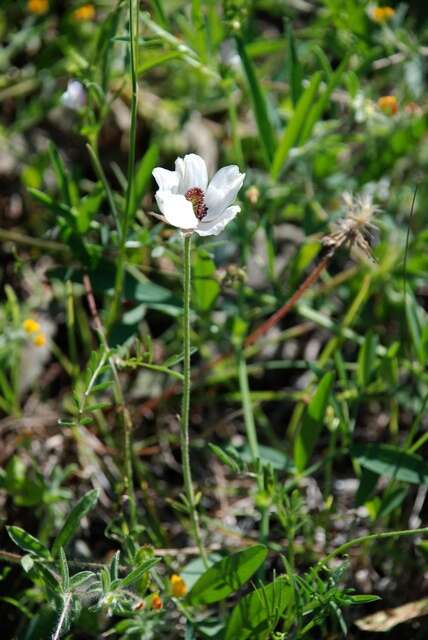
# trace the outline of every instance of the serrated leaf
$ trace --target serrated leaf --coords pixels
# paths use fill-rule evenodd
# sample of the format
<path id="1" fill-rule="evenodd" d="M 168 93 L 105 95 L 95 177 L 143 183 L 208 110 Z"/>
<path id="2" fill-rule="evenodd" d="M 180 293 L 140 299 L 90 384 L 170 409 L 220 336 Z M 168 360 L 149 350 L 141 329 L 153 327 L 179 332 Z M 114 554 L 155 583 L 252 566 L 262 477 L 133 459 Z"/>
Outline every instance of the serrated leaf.
<path id="1" fill-rule="evenodd" d="M 205 572 L 196 582 L 193 586 L 187 597 L 188 602 L 193 605 L 202 604 L 209 604 L 223 600 L 238 590 L 255 573 L 265 560 L 267 555 L 267 548 L 262 545 L 255 545 L 251 547 L 232 554 L 216 563 Z"/>
<path id="2" fill-rule="evenodd" d="M 55 558 L 58 553 L 60 548 L 66 546 L 79 527 L 81 519 L 95 506 L 99 496 L 99 490 L 91 490 L 83 496 L 69 514 L 63 526 L 55 540 L 52 549 L 52 554 Z"/>

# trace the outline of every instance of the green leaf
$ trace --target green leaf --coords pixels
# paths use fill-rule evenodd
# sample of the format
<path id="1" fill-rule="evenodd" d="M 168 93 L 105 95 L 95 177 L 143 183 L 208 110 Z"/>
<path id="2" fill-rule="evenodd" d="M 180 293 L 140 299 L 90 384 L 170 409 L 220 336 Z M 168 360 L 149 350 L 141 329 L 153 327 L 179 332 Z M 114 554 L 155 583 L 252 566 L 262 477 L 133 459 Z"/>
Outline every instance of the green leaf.
<path id="1" fill-rule="evenodd" d="M 363 604 L 367 603 L 374 602 L 381 599 L 380 596 L 367 594 L 368 595 L 362 594 L 356 594 L 358 595 L 353 595 L 347 596 L 346 600 L 351 604 Z"/>
<path id="2" fill-rule="evenodd" d="M 112 585 L 113 588 L 123 588 L 128 587 L 141 579 L 143 575 L 160 562 L 160 558 L 152 558 L 145 561 L 138 566 L 132 571 L 124 578 L 120 580 L 113 586 L 114 582 Z"/>
<path id="3" fill-rule="evenodd" d="M 211 451 L 220 461 L 231 469 L 235 473 L 240 473 L 240 466 L 237 461 L 229 455 L 220 447 L 212 443 L 208 443 L 208 446 Z"/>
<path id="4" fill-rule="evenodd" d="M 238 51 L 249 87 L 252 104 L 261 142 L 263 149 L 268 169 L 273 159 L 276 145 L 274 131 L 269 118 L 267 101 L 266 96 L 259 81 L 252 62 L 241 39 L 237 37 L 236 39 Z"/>
<path id="5" fill-rule="evenodd" d="M 220 285 L 214 277 L 216 269 L 214 261 L 210 257 L 208 253 L 204 251 L 194 252 L 192 280 L 193 290 L 193 297 L 196 307 L 202 311 L 207 311 L 212 307 L 220 292 Z"/>
<path id="6" fill-rule="evenodd" d="M 414 297 L 409 294 L 406 296 L 405 307 L 406 317 L 408 328 L 415 351 L 420 363 L 425 367 L 426 361 L 426 357 L 424 345 L 422 338 L 422 332 L 426 322 L 425 317 L 426 315 L 423 309 L 419 306 Z"/>
<path id="7" fill-rule="evenodd" d="M 424 485 L 428 485 L 428 463 L 419 455 L 407 452 L 391 445 L 374 444 L 357 444 L 351 447 L 350 451 L 351 455 L 363 468 L 368 469 L 379 475 L 405 482 Z"/>
<path id="8" fill-rule="evenodd" d="M 295 442 L 294 451 L 294 459 L 296 467 L 299 471 L 303 471 L 307 465 L 311 457 L 322 428 L 332 386 L 334 377 L 332 372 L 328 372 L 323 377 L 320 382 L 314 395 L 304 413 L 302 425 Z"/>
<path id="9" fill-rule="evenodd" d="M 287 28 L 288 54 L 287 68 L 291 97 L 294 107 L 297 103 L 302 93 L 302 70 L 298 59 L 294 35 L 291 23 L 288 23 Z"/>
<path id="10" fill-rule="evenodd" d="M 363 469 L 360 479 L 359 486 L 355 498 L 355 504 L 357 507 L 363 505 L 372 495 L 376 487 L 379 477 L 379 475 L 368 469 Z"/>
<path id="11" fill-rule="evenodd" d="M 72 207 L 72 201 L 70 183 L 68 175 L 59 152 L 51 141 L 48 148 L 50 158 L 52 166 L 63 201 L 68 207 Z"/>
<path id="12" fill-rule="evenodd" d="M 264 561 L 267 555 L 267 549 L 262 545 L 256 545 L 246 549 L 242 550 L 230 555 L 216 563 L 205 572 L 194 584 L 187 597 L 189 603 L 193 605 L 202 604 L 209 604 L 223 600 L 231 594 L 235 592 L 254 574 Z"/>
<path id="13" fill-rule="evenodd" d="M 50 210 L 55 213 L 64 216 L 70 224 L 74 225 L 75 221 L 75 216 L 73 210 L 68 206 L 58 202 L 46 194 L 44 192 L 34 188 L 28 188 L 28 192 L 40 203 L 45 206 Z"/>
<path id="14" fill-rule="evenodd" d="M 60 570 L 62 581 L 62 588 L 65 593 L 69 590 L 70 582 L 69 570 L 67 561 L 63 547 L 60 547 L 59 554 L 60 566 Z"/>
<path id="15" fill-rule="evenodd" d="M 159 54 L 146 59 L 146 61 L 138 67 L 137 73 L 139 77 L 149 70 L 156 66 L 160 65 L 173 59 L 182 58 L 184 54 L 180 51 L 170 51 L 170 52 Z"/>
<path id="16" fill-rule="evenodd" d="M 322 72 L 316 72 L 312 77 L 309 84 L 301 96 L 297 105 L 294 113 L 284 130 L 274 156 L 271 169 L 271 175 L 274 180 L 278 179 L 290 151 L 293 147 L 298 146 L 299 140 L 301 134 L 310 110 L 311 109 L 322 78 Z"/>
<path id="17" fill-rule="evenodd" d="M 158 160 L 159 152 L 158 144 L 151 144 L 136 167 L 134 179 L 133 191 L 133 195 L 135 199 L 133 210 L 134 211 L 140 206 L 148 184 L 151 178 L 152 172 Z"/>
<path id="18" fill-rule="evenodd" d="M 276 626 L 279 619 L 286 607 L 292 608 L 294 602 L 293 591 L 285 577 L 279 577 L 271 583 L 255 590 L 240 600 L 233 610 L 228 620 L 224 640 L 245 640 L 249 638 L 253 640 L 267 640 Z"/>
<path id="19" fill-rule="evenodd" d="M 100 185 L 89 194 L 83 197 L 76 206 L 77 216 L 76 225 L 77 223 L 77 231 L 81 234 L 86 233 L 89 229 L 93 217 L 99 212 L 100 206 L 105 196 L 105 192 L 103 187 Z"/>
<path id="20" fill-rule="evenodd" d="M 96 575 L 91 571 L 83 571 L 73 575 L 70 579 L 70 586 L 72 589 L 76 589 L 80 587 L 91 579 L 95 579 Z"/>
<path id="21" fill-rule="evenodd" d="M 373 331 L 369 331 L 366 335 L 363 343 L 359 351 L 358 357 L 357 372 L 356 371 L 358 385 L 363 388 L 368 385 L 372 377 L 373 371 L 377 363 L 376 352 L 378 344 L 378 337 L 371 332 Z"/>
<path id="22" fill-rule="evenodd" d="M 61 547 L 66 547 L 66 546 L 79 527 L 81 519 L 95 506 L 99 496 L 99 490 L 91 490 L 83 496 L 69 514 L 63 526 L 55 540 L 52 549 L 52 555 L 56 557 Z"/>
<path id="23" fill-rule="evenodd" d="M 345 55 L 345 57 L 335 71 L 329 78 L 326 88 L 319 99 L 312 107 L 305 121 L 300 137 L 300 144 L 304 144 L 309 138 L 315 125 L 321 118 L 330 101 L 331 95 L 341 81 L 344 72 L 348 64 L 349 57 Z"/>
<path id="24" fill-rule="evenodd" d="M 46 559 L 50 559 L 50 552 L 39 540 L 18 526 L 7 526 L 6 528 L 9 536 L 16 545 L 27 552 Z"/>
<path id="25" fill-rule="evenodd" d="M 30 555 L 32 554 L 28 554 L 21 557 L 20 563 L 26 573 L 30 572 L 34 565 L 34 560 L 33 556 Z"/>

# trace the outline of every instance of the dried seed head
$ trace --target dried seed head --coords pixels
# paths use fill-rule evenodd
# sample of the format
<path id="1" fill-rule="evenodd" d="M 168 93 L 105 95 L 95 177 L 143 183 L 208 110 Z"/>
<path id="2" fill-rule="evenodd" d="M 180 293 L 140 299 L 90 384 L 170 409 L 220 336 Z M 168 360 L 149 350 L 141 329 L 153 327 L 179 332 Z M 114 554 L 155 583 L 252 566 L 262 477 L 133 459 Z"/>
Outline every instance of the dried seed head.
<path id="1" fill-rule="evenodd" d="M 325 246 L 329 248 L 332 252 L 343 246 L 356 247 L 363 251 L 366 256 L 373 260 L 370 245 L 366 238 L 371 239 L 370 231 L 377 228 L 372 219 L 379 208 L 373 204 L 371 196 L 365 195 L 358 197 L 354 197 L 349 193 L 345 193 L 343 196 L 344 203 L 347 210 L 346 216 L 332 225 L 332 233 L 324 237 L 322 241 Z"/>

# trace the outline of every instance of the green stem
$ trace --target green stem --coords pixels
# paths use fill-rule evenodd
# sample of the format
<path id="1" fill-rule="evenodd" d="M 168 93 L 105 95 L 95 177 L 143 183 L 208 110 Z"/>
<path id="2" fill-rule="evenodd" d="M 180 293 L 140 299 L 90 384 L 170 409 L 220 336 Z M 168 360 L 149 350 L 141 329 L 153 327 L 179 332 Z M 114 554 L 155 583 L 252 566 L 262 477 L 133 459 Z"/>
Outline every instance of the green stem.
<path id="1" fill-rule="evenodd" d="M 120 230 L 119 251 L 112 304 L 111 305 L 107 323 L 108 329 L 114 324 L 119 314 L 121 300 L 125 276 L 126 266 L 126 243 L 130 224 L 132 216 L 135 210 L 134 183 L 136 148 L 137 116 L 138 102 L 137 63 L 138 28 L 138 3 L 133 0 L 129 0 L 129 30 L 130 52 L 131 90 L 131 113 L 129 147 L 127 179 L 127 184 L 124 216 Z"/>
<path id="2" fill-rule="evenodd" d="M 240 391 L 244 416 L 244 421 L 247 438 L 253 460 L 259 459 L 259 450 L 256 430 L 252 406 L 250 391 L 249 387 L 247 366 L 244 354 L 242 349 L 239 349 L 237 355 Z"/>
<path id="3" fill-rule="evenodd" d="M 183 290 L 183 388 L 180 433 L 181 451 L 183 475 L 185 494 L 187 500 L 192 523 L 193 533 L 194 537 L 204 563 L 207 565 L 207 559 L 206 552 L 203 546 L 200 532 L 199 521 L 191 473 L 189 446 L 189 425 L 190 403 L 191 375 L 190 356 L 190 310 L 191 288 L 191 234 L 184 236 Z"/>
<path id="4" fill-rule="evenodd" d="M 339 555 L 344 554 L 347 550 L 351 548 L 372 540 L 379 540 L 397 537 L 401 537 L 414 536 L 414 535 L 428 533 L 428 527 L 417 529 L 411 529 L 370 534 L 356 538 L 341 545 L 335 549 L 316 564 L 313 571 L 316 575 L 330 560 Z"/>

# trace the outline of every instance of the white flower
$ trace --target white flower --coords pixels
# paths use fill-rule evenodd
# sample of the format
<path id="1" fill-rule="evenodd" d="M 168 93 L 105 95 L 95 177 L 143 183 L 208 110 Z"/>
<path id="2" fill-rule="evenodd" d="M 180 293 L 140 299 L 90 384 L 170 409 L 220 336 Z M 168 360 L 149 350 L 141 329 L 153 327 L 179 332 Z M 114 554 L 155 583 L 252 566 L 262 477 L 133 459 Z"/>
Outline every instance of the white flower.
<path id="1" fill-rule="evenodd" d="M 175 163 L 175 171 L 171 171 L 158 167 L 152 171 L 159 188 L 155 195 L 157 203 L 165 221 L 183 231 L 194 231 L 201 236 L 218 235 L 226 226 L 240 211 L 240 207 L 233 204 L 245 178 L 245 174 L 240 174 L 238 166 L 232 165 L 220 169 L 208 184 L 207 168 L 204 160 L 196 154 L 188 154 L 183 158 L 178 157 Z"/>
<path id="2" fill-rule="evenodd" d="M 79 81 L 73 80 L 68 80 L 67 90 L 61 95 L 61 103 L 65 106 L 73 110 L 77 110 L 84 106 L 86 101 L 86 96 L 85 91 L 83 85 Z"/>

